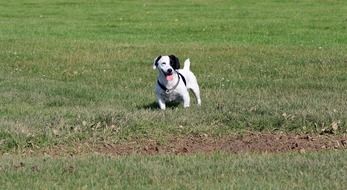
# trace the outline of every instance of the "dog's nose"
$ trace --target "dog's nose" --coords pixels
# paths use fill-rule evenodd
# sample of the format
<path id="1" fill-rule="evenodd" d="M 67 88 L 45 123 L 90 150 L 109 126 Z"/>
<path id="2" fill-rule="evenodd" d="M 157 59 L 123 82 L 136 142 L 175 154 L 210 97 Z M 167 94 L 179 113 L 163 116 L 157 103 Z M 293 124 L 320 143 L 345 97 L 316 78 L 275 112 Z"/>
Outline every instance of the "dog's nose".
<path id="1" fill-rule="evenodd" d="M 172 73 L 172 69 L 171 68 L 167 70 L 168 73 Z"/>

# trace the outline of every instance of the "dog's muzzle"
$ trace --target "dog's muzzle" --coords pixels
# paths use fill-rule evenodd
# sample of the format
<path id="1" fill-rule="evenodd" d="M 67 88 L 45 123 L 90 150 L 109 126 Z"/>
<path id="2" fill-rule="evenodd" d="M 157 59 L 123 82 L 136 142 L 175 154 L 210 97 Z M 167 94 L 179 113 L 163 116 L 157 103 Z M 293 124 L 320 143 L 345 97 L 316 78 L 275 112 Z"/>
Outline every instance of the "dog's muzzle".
<path id="1" fill-rule="evenodd" d="M 166 71 L 168 72 L 166 72 L 163 70 L 161 70 L 163 74 L 164 74 L 167 81 L 169 81 L 173 80 L 173 71 L 171 68 Z"/>

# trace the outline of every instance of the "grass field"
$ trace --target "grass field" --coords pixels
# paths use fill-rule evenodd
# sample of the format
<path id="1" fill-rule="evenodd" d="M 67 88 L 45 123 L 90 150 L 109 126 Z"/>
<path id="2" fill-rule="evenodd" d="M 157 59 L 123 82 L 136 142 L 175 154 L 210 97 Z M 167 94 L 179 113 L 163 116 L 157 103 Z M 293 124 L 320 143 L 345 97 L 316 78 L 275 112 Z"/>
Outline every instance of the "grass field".
<path id="1" fill-rule="evenodd" d="M 44 0 L 0 2 L 0 153 L 14 154 L 23 150 L 37 150 L 59 144 L 67 147 L 80 142 L 98 143 L 102 142 L 115 143 L 144 138 L 164 140 L 173 136 L 196 134 L 219 136 L 247 131 L 277 131 L 307 133 L 318 133 L 334 124 L 338 126 L 335 133 L 342 134 L 347 132 L 347 20 L 347 2 L 340 0 L 313 0 L 293 1 L 289 0 L 241 1 L 220 0 L 216 1 L 199 0 L 187 1 L 130 1 Z M 154 88 L 156 72 L 152 70 L 152 59 L 161 54 L 176 54 L 182 61 L 189 57 L 201 87 L 202 107 L 193 106 L 186 110 L 179 106 L 162 112 L 155 107 Z M 206 167 L 214 167 L 213 164 L 224 164 L 223 156 L 209 156 L 173 157 L 169 159 L 187 164 L 193 160 L 200 164 L 206 162 Z M 123 164 L 132 164 L 139 160 L 146 165 L 163 165 L 161 170 L 171 170 L 166 164 L 167 157 L 144 158 L 133 156 L 128 163 L 126 158 L 119 158 Z M 306 157 L 293 156 L 315 164 L 346 156 L 344 151 L 329 154 L 316 153 Z M 101 157 L 83 157 L 76 160 L 82 164 L 110 165 L 118 161 Z M 25 170 L 21 174 L 9 167 L 1 178 L 13 175 L 16 181 L 25 180 L 30 171 Z M 292 155 L 279 155 L 255 156 L 253 160 L 262 159 L 265 163 L 268 156 L 272 160 L 289 160 Z M 49 173 L 67 158 L 48 161 L 57 165 L 42 165 Z M 315 183 L 315 176 L 305 170 L 303 175 L 310 176 L 305 184 Z M 97 168 L 91 168 L 72 179 L 80 179 Z M 28 162 L 40 163 L 43 158 L 26 158 Z M 72 180 L 66 187 L 83 187 Z M 337 167 L 329 167 L 327 176 L 332 175 Z M 345 165 L 345 160 L 337 159 L 336 166 Z M 235 158 L 241 163 L 244 157 L 225 157 L 229 160 Z M 337 190 L 345 184 L 332 182 Z M 97 182 L 90 182 L 87 187 L 98 187 Z M 164 187 L 181 188 L 168 182 Z M 296 179 L 290 174 L 287 182 Z M 260 187 L 271 188 L 270 183 Z M 149 173 L 159 171 L 148 169 Z M 217 187 L 211 181 L 211 188 Z M 273 175 L 271 180 L 278 182 Z M 207 168 L 201 168 L 203 174 Z M 233 174 L 227 174 L 230 180 Z M 23 188 L 28 185 L 23 181 Z M 198 177 L 191 174 L 193 179 Z"/>
<path id="2" fill-rule="evenodd" d="M 345 178 L 347 169 L 346 151 L 338 152 L 313 153 L 302 155 L 295 154 L 279 155 L 266 154 L 262 155 L 247 154 L 243 155 L 227 155 L 223 154 L 183 156 L 123 157 L 112 157 L 91 155 L 87 156 L 56 158 L 47 157 L 39 158 L 4 157 L 0 163 L 2 165 L 0 182 L 2 189 L 118 189 L 316 189 L 344 189 L 347 185 Z"/>

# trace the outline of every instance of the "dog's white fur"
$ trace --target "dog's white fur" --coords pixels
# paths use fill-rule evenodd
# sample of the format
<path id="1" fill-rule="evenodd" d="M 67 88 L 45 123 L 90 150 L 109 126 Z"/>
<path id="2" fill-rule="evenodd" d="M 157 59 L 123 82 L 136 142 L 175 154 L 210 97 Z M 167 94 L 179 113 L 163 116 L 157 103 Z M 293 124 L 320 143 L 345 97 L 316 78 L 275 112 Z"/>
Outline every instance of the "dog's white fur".
<path id="1" fill-rule="evenodd" d="M 160 109 L 165 110 L 166 108 L 166 102 L 178 101 L 183 103 L 184 108 L 190 107 L 190 98 L 188 89 L 193 91 L 197 101 L 197 103 L 200 107 L 201 103 L 200 92 L 196 77 L 190 70 L 190 59 L 185 60 L 183 69 L 179 69 L 175 70 L 170 64 L 170 56 L 161 56 L 154 59 L 153 69 L 157 69 L 159 72 L 158 78 L 157 78 L 160 83 L 168 89 L 173 89 L 169 92 L 165 92 L 159 85 L 156 80 L 156 85 L 155 90 L 157 99 Z M 173 79 L 169 81 L 166 78 L 165 73 L 167 73 L 169 69 L 173 69 Z M 177 72 L 183 75 L 186 81 L 186 86 L 184 82 L 181 77 L 179 83 L 177 84 L 179 76 Z"/>

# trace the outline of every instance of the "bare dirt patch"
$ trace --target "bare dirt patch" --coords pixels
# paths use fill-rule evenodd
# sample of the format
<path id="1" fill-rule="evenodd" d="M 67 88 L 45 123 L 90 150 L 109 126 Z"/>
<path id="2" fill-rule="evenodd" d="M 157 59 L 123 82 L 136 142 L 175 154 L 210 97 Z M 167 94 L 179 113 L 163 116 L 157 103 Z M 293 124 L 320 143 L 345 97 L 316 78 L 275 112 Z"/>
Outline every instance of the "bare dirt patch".
<path id="1" fill-rule="evenodd" d="M 62 145 L 51 147 L 39 152 L 54 156 L 65 155 L 73 155 L 93 152 L 108 155 L 124 155 L 137 154 L 146 155 L 169 154 L 181 154 L 206 153 L 216 152 L 237 153 L 245 153 L 249 152 L 254 153 L 262 153 L 266 152 L 270 153 L 291 152 L 298 152 L 303 153 L 312 151 L 316 151 L 336 149 L 347 149 L 347 135 L 318 135 L 296 134 L 258 133 L 246 133 L 248 134 L 236 135 L 229 135 L 221 137 L 211 137 L 207 135 L 173 137 L 163 143 L 156 140 L 146 139 L 135 140 L 116 144 L 102 143 L 98 143 L 94 144 L 86 142 L 84 143 L 77 143 L 73 146 L 65 147 L 67 146 Z"/>

